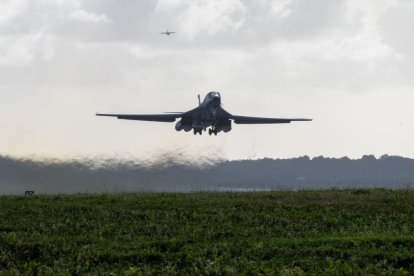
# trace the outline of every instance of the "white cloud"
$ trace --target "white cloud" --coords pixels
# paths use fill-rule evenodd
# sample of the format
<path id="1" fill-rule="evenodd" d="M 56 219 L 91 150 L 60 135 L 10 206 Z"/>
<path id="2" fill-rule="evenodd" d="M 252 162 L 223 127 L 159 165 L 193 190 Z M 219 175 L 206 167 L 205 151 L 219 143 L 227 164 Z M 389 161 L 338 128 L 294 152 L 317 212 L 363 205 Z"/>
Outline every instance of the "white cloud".
<path id="1" fill-rule="evenodd" d="M 28 4 L 27 0 L 2 0 L 2 2 L 0 2 L 0 27 L 2 23 L 3 24 L 7 23 L 10 21 L 25 9 L 28 5 Z"/>
<path id="2" fill-rule="evenodd" d="M 69 17 L 72 19 L 81 23 L 92 23 L 97 24 L 102 23 L 106 23 L 110 22 L 106 15 L 102 14 L 97 14 L 89 12 L 87 12 L 83 10 L 77 10 L 70 12 Z"/>
<path id="3" fill-rule="evenodd" d="M 155 11 L 160 12 L 167 12 L 173 10 L 174 10 L 179 7 L 185 6 L 187 2 L 186 1 L 178 0 L 158 0 L 157 2 L 156 0 L 156 5 L 154 9 Z"/>
<path id="4" fill-rule="evenodd" d="M 283 17 L 282 18 L 290 15 L 292 11 L 291 7 L 289 5 L 291 4 L 292 0 L 274 0 L 271 2 L 271 6 L 272 12 L 281 17 Z"/>
<path id="5" fill-rule="evenodd" d="M 46 34 L 38 33 L 34 34 L 20 36 L 0 37 L 0 65 L 4 65 L 21 66 L 28 65 L 36 60 L 41 61 L 49 61 L 53 58 L 54 54 L 54 40 L 53 36 Z"/>
<path id="6" fill-rule="evenodd" d="M 0 2 L 0 65 L 24 66 L 39 62 L 49 61 L 54 57 L 55 49 L 55 42 L 64 37 L 70 35 L 74 36 L 74 33 L 91 32 L 88 24 L 93 26 L 110 22 L 107 16 L 101 13 L 88 12 L 82 9 L 82 3 L 78 0 L 61 0 L 57 1 L 53 0 L 35 0 L 31 1 L 18 0 L 12 1 Z"/>
<path id="7" fill-rule="evenodd" d="M 207 34 L 209 35 L 222 32 L 235 31 L 242 25 L 244 20 L 243 16 L 246 11 L 243 3 L 239 0 L 230 0 L 226 1 L 216 0 L 205 0 L 201 1 L 188 1 L 186 10 L 178 18 L 179 25 L 182 30 L 192 38 L 198 35 L 203 35 Z"/>

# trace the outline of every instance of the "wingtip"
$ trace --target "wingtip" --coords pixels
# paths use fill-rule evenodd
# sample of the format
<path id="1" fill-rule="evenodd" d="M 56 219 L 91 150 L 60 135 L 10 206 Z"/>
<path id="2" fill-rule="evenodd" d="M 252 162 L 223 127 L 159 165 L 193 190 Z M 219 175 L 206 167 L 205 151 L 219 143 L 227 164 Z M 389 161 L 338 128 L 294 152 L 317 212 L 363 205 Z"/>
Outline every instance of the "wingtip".
<path id="1" fill-rule="evenodd" d="M 108 116 L 108 114 L 100 113 L 95 113 L 95 116 Z"/>
<path id="2" fill-rule="evenodd" d="M 313 119 L 301 118 L 297 119 L 293 119 L 292 121 L 313 121 Z"/>

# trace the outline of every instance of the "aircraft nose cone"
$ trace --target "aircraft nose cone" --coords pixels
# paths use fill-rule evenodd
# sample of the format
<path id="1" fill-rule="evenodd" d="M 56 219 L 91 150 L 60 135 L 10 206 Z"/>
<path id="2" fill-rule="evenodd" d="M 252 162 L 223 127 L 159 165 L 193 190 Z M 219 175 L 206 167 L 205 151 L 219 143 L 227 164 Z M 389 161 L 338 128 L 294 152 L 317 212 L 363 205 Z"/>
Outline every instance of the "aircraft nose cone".
<path id="1" fill-rule="evenodd" d="M 211 102 L 216 106 L 220 104 L 221 102 L 221 98 L 219 93 L 217 92 L 210 92 L 209 94 L 210 102 Z"/>

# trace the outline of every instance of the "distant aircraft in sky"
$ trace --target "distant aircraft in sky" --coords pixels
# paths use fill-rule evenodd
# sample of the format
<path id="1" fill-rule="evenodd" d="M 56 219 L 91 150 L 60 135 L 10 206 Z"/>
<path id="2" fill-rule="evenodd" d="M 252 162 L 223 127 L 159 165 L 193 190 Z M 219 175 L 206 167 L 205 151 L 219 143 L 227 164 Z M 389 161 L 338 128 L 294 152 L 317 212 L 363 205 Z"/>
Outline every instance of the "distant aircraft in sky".
<path id="1" fill-rule="evenodd" d="M 162 32 L 159 34 L 163 34 L 168 36 L 177 32 L 172 31 L 168 31 L 168 28 L 166 32 Z"/>
<path id="2" fill-rule="evenodd" d="M 142 114 L 138 115 L 132 114 L 103 114 L 97 113 L 96 116 L 109 116 L 116 117 L 119 119 L 162 122 L 173 122 L 179 119 L 174 128 L 178 131 L 183 130 L 187 132 L 192 130 L 195 136 L 198 132 L 201 136 L 203 130 L 208 131 L 209 135 L 216 135 L 221 131 L 228 133 L 232 128 L 232 121 L 236 124 L 270 124 L 289 123 L 293 121 L 312 121 L 312 119 L 307 119 L 299 118 L 294 119 L 282 118 L 271 118 L 253 117 L 232 115 L 222 108 L 220 92 L 212 92 L 208 93 L 202 102 L 200 100 L 200 96 L 198 94 L 199 106 L 187 112 L 169 112 L 161 114 Z"/>

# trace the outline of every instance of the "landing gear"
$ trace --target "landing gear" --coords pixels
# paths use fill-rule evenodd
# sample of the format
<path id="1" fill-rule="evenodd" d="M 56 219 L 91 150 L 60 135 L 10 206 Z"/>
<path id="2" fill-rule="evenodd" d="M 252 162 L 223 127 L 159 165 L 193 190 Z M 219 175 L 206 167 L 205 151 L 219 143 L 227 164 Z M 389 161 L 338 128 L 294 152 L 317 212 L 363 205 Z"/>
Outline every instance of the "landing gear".
<path id="1" fill-rule="evenodd" d="M 209 129 L 209 133 L 210 137 L 214 132 L 215 137 L 217 134 L 217 130 L 215 129 Z"/>
<path id="2" fill-rule="evenodd" d="M 193 131 L 193 132 L 195 136 L 198 132 L 201 136 L 202 134 L 202 129 L 198 129 L 194 128 Z"/>

